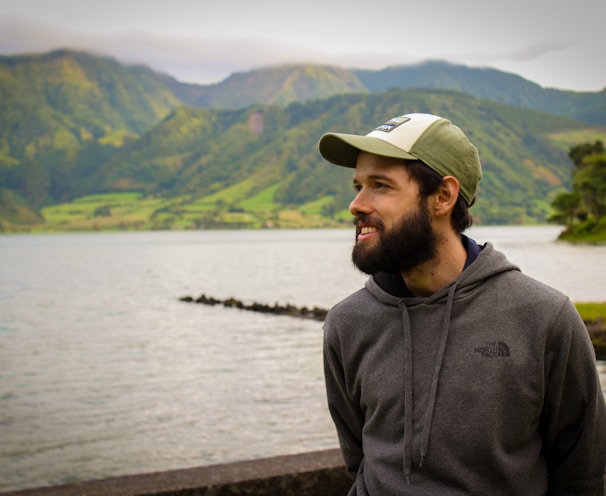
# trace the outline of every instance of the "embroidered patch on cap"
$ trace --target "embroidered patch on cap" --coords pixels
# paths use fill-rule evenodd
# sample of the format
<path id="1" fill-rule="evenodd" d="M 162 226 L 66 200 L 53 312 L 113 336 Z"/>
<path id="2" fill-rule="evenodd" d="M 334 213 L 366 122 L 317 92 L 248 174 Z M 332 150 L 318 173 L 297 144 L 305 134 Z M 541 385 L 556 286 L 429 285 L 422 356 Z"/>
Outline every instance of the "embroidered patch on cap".
<path id="1" fill-rule="evenodd" d="M 389 132 L 396 128 L 402 124 L 410 120 L 410 117 L 406 116 L 398 116 L 400 117 L 395 117 L 391 119 L 387 122 L 376 128 L 375 131 Z"/>

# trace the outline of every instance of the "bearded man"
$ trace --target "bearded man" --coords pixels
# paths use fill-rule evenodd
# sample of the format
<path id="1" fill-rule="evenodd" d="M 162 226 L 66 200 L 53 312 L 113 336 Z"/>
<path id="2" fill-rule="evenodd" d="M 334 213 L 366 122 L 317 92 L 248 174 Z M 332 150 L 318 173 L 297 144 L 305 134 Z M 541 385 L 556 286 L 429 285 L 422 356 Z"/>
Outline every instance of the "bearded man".
<path id="1" fill-rule="evenodd" d="M 356 479 L 348 495 L 373 496 L 419 495 L 603 495 L 606 458 L 606 409 L 587 329 L 567 296 L 526 276 L 489 242 L 481 246 L 462 233 L 472 224 L 468 208 L 473 204 L 482 173 L 478 152 L 459 128 L 443 117 L 427 114 L 407 114 L 392 119 L 364 136 L 328 132 L 319 141 L 319 151 L 328 162 L 354 169 L 353 182 L 356 194 L 349 207 L 356 224 L 356 240 L 352 255 L 355 266 L 370 276 L 364 288 L 332 307 L 324 323 L 324 362 L 328 403 L 347 468 Z"/>

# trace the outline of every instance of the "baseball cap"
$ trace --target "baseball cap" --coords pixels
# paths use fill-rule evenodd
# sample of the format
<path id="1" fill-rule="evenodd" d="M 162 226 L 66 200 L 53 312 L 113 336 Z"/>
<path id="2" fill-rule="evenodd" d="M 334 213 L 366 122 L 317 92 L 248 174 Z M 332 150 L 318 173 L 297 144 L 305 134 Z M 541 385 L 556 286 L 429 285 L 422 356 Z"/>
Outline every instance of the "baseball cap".
<path id="1" fill-rule="evenodd" d="M 460 182 L 460 193 L 469 206 L 473 203 L 477 187 L 482 175 L 481 165 L 477 149 L 467 138 L 461 129 L 446 119 L 432 114 L 412 113 L 392 118 L 369 133 L 365 136 L 339 133 L 325 133 L 319 141 L 319 151 L 326 160 L 340 166 L 355 168 L 358 154 L 363 151 L 383 156 L 408 160 L 420 160 L 442 176 L 453 176 Z"/>

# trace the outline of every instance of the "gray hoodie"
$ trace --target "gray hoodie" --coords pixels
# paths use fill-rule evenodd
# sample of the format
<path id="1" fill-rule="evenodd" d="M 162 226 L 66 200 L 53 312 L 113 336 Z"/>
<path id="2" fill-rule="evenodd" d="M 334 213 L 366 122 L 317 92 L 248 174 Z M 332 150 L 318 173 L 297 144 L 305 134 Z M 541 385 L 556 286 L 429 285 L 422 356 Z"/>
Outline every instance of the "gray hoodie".
<path id="1" fill-rule="evenodd" d="M 372 277 L 363 288 L 332 308 L 324 323 L 325 376 L 329 408 L 336 426 L 346 466 L 357 479 L 349 495 L 393 496 L 398 495 L 603 495 L 606 454 L 606 409 L 595 364 L 595 355 L 585 326 L 568 297 L 526 276 L 488 243 L 470 266 L 452 284 L 428 298 L 399 297 L 384 291 Z"/>

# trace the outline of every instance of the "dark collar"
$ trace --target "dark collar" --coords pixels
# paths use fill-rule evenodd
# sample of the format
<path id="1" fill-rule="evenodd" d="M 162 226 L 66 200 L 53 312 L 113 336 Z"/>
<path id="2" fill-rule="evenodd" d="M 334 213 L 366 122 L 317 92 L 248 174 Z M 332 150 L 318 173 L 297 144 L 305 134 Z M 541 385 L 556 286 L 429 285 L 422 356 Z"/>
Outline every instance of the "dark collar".
<path id="1" fill-rule="evenodd" d="M 380 272 L 372 276 L 374 280 L 383 290 L 392 295 L 398 297 L 409 297 L 414 296 L 408 289 L 400 273 L 397 272 L 393 273 Z M 473 262 L 481 251 L 482 247 L 477 244 L 474 240 L 462 234 L 462 243 L 467 253 L 467 258 L 463 270 L 467 269 Z"/>

